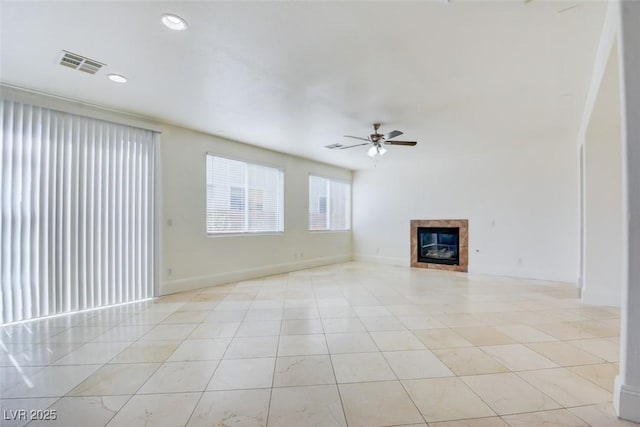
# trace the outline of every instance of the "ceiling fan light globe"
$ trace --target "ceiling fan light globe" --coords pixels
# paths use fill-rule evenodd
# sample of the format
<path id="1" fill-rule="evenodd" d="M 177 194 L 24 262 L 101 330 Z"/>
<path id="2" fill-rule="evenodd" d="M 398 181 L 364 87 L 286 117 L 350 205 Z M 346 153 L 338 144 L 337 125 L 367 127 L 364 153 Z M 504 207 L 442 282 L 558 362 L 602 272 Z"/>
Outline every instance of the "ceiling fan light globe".
<path id="1" fill-rule="evenodd" d="M 383 155 L 387 152 L 387 148 L 386 150 L 383 146 L 379 146 L 378 149 L 378 154 Z"/>
<path id="2" fill-rule="evenodd" d="M 374 146 L 370 147 L 370 148 L 367 153 L 369 157 L 375 157 L 375 156 L 377 153 L 377 148 Z"/>

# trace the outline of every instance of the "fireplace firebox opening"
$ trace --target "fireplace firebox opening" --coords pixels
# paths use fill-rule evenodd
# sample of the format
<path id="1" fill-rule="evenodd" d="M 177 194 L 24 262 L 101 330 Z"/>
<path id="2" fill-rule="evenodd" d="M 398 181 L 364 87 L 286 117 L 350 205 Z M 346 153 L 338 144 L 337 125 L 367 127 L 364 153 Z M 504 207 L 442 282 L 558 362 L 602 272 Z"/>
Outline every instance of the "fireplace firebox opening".
<path id="1" fill-rule="evenodd" d="M 417 227 L 417 244 L 418 262 L 452 265 L 459 265 L 459 227 Z"/>
<path id="2" fill-rule="evenodd" d="M 410 263 L 411 267 L 436 269 L 463 272 L 468 272 L 469 254 L 468 248 L 469 228 L 469 219 L 416 219 L 410 221 Z"/>

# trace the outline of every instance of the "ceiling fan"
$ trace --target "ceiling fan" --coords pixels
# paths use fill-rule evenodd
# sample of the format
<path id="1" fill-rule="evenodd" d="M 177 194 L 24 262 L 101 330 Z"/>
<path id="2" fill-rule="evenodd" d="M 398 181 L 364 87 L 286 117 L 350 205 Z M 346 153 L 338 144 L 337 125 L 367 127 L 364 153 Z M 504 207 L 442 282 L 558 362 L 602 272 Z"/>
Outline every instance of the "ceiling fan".
<path id="1" fill-rule="evenodd" d="M 391 141 L 391 139 L 403 134 L 404 133 L 398 130 L 394 130 L 386 134 L 381 134 L 377 132 L 381 125 L 380 123 L 374 123 L 373 126 L 374 132 L 367 137 L 366 138 L 348 135 L 343 135 L 346 137 L 365 141 L 367 142 L 348 146 L 338 147 L 341 149 L 345 149 L 372 144 L 367 153 L 370 157 L 374 157 L 377 155 L 384 155 L 387 151 L 384 147 L 384 145 L 391 145 L 414 146 L 418 143 L 415 141 L 401 141 L 395 140 Z"/>

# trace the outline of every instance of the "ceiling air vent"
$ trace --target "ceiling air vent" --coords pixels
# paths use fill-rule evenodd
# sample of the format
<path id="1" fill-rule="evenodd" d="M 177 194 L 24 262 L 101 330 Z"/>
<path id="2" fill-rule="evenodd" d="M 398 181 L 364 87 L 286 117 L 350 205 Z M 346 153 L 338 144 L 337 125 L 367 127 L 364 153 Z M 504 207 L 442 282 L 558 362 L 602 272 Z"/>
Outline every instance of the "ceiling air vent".
<path id="1" fill-rule="evenodd" d="M 81 71 L 91 74 L 97 73 L 105 64 L 99 62 L 80 55 L 63 50 L 60 59 L 59 63 L 64 66 Z"/>
<path id="2" fill-rule="evenodd" d="M 343 147 L 345 145 L 338 143 L 334 143 L 336 144 L 333 144 L 325 146 L 326 148 L 331 149 L 335 149 Z"/>

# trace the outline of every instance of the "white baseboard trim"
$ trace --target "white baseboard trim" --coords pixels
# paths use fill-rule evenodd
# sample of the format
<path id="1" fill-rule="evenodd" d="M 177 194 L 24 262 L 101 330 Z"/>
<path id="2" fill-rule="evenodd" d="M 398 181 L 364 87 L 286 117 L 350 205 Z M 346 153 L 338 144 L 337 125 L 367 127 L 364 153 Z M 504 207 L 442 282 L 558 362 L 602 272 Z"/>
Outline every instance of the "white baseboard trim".
<path id="1" fill-rule="evenodd" d="M 589 286 L 582 288 L 582 301 L 584 304 L 593 305 L 621 307 L 621 294 L 614 292 L 609 292 L 589 290 Z"/>
<path id="2" fill-rule="evenodd" d="M 410 267 L 410 262 L 408 258 L 407 259 L 396 257 L 390 257 L 377 255 L 359 254 L 354 254 L 354 261 L 375 263 L 387 265 L 399 266 L 403 266 Z"/>
<path id="3" fill-rule="evenodd" d="M 545 270 L 531 269 L 518 269 L 504 266 L 480 265 L 472 262 L 469 266 L 469 273 L 500 276 L 526 279 L 559 282 L 577 284 L 577 275 L 557 272 Z"/>
<path id="4" fill-rule="evenodd" d="M 549 271 L 516 269 L 499 266 L 495 266 L 471 264 L 469 267 L 469 273 L 527 279 L 551 281 L 570 283 L 576 283 L 576 276 Z M 410 267 L 410 262 L 409 257 L 405 258 L 374 255 L 358 253 L 353 256 L 355 261 L 369 262 L 389 265 Z"/>
<path id="5" fill-rule="evenodd" d="M 351 261 L 352 257 L 349 255 L 336 255 L 338 256 L 323 257 L 278 264 L 221 273 L 211 275 L 190 277 L 169 281 L 162 282 L 157 296 L 161 296 L 212 286 L 239 281 L 253 279 L 266 276 L 280 274 L 310 268 Z"/>
<path id="6" fill-rule="evenodd" d="M 616 412 L 619 418 L 635 422 L 640 422 L 640 388 L 622 384 L 622 378 L 618 375 L 615 380 L 614 387 L 614 397 L 613 401 Z"/>

